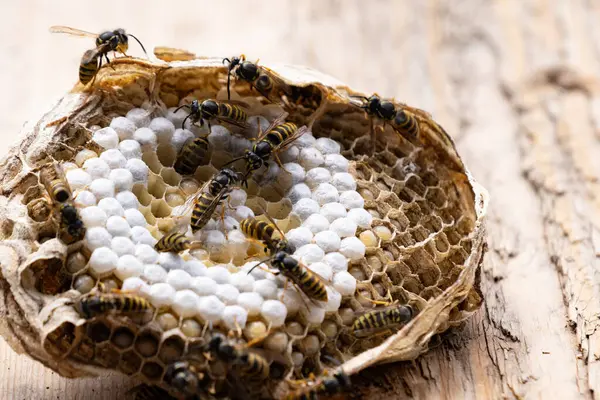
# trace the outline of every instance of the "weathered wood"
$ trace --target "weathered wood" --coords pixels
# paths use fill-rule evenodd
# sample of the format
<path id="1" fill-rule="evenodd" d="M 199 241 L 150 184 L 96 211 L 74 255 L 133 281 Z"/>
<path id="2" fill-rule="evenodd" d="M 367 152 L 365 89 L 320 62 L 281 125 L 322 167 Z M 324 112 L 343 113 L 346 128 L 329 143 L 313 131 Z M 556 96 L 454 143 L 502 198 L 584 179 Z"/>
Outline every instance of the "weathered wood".
<path id="1" fill-rule="evenodd" d="M 95 31 L 121 24 L 142 39 L 148 48 L 161 44 L 193 49 L 202 54 L 229 56 L 243 51 L 249 58 L 305 64 L 335 76 L 353 87 L 393 97 L 430 111 L 455 138 L 459 149 L 478 180 L 490 190 L 492 201 L 489 218 L 489 249 L 482 272 L 485 307 L 461 330 L 454 330 L 442 344 L 414 362 L 364 372 L 373 386 L 360 385 L 361 394 L 386 398 L 600 398 L 600 344 L 598 339 L 600 247 L 600 98 L 600 4 L 590 1 L 505 0 L 419 1 L 239 1 L 190 3 L 180 9 L 149 7 L 146 1 L 119 2 L 118 10 L 70 0 L 57 4 L 39 1 L 2 3 L 0 80 L 5 92 L 0 104 L 4 112 L 1 147 L 4 151 L 25 120 L 34 119 L 75 82 L 80 54 L 92 43 L 46 33 L 48 25 L 65 24 Z M 14 353 L 1 342 L 0 398 L 9 398 L 114 398 L 123 395 L 131 385 L 120 377 L 69 381 Z"/>

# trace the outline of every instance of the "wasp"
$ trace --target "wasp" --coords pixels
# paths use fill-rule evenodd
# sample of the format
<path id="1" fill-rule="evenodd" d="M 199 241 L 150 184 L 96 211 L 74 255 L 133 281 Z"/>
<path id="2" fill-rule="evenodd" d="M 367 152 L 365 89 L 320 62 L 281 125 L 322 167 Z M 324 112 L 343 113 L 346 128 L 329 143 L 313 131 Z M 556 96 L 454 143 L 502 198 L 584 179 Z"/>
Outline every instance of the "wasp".
<path id="1" fill-rule="evenodd" d="M 295 252 L 295 246 L 287 241 L 283 232 L 278 227 L 274 221 L 265 213 L 265 215 L 269 220 L 269 222 L 264 222 L 252 217 L 245 219 L 240 222 L 240 230 L 248 237 L 261 242 L 265 245 L 265 252 L 269 251 L 272 254 L 282 251 L 291 254 Z M 277 231 L 281 238 L 274 238 L 273 235 Z"/>
<path id="2" fill-rule="evenodd" d="M 130 313 L 143 312 L 152 308 L 150 304 L 146 299 L 135 295 L 115 292 L 103 294 L 99 293 L 92 293 L 81 298 L 76 304 L 76 308 L 82 317 L 89 319 L 99 315 L 104 314 L 112 310 L 124 313 Z"/>
<path id="3" fill-rule="evenodd" d="M 175 391 L 179 394 L 193 398 L 197 398 L 200 393 L 204 392 L 204 389 L 210 381 L 210 377 L 203 371 L 198 368 L 198 363 L 192 361 L 194 360 L 181 360 L 173 363 L 168 366 L 165 374 L 164 381 Z"/>
<path id="4" fill-rule="evenodd" d="M 180 151 L 176 159 L 174 166 L 175 171 L 182 175 L 190 175 L 194 173 L 198 167 L 206 160 L 209 149 L 209 142 L 207 137 L 196 137 L 185 144 Z"/>
<path id="5" fill-rule="evenodd" d="M 244 178 L 244 182 L 247 186 L 247 179 L 250 174 L 260 168 L 264 165 L 268 167 L 270 158 L 273 157 L 279 166 L 285 170 L 276 152 L 282 151 L 294 141 L 309 130 L 306 126 L 299 127 L 294 123 L 291 122 L 281 123 L 287 114 L 283 115 L 273 121 L 264 133 L 259 135 L 251 149 L 246 151 L 243 156 L 235 158 L 226 164 L 227 165 L 242 159 L 246 161 L 246 173 Z"/>
<path id="6" fill-rule="evenodd" d="M 291 281 L 309 298 L 313 300 L 328 302 L 327 285 L 323 278 L 316 273 L 310 270 L 300 262 L 284 251 L 279 251 L 271 258 L 256 265 L 250 269 L 249 273 L 255 268 L 265 262 L 270 261 L 271 266 L 275 268 L 282 274 Z"/>
<path id="7" fill-rule="evenodd" d="M 72 195 L 71 190 L 66 180 L 63 170 L 57 162 L 52 162 L 42 167 L 40 171 L 40 178 L 48 193 L 54 202 L 63 203 L 71 199 Z"/>
<path id="8" fill-rule="evenodd" d="M 77 36 L 90 37 L 95 38 L 95 48 L 85 52 L 81 60 L 79 72 L 80 82 L 85 85 L 91 81 L 96 75 L 97 71 L 101 68 L 103 61 L 103 57 L 109 63 L 108 53 L 111 51 L 120 53 L 126 56 L 126 51 L 128 50 L 129 42 L 128 37 L 132 37 L 138 42 L 145 54 L 147 54 L 144 47 L 137 37 L 131 34 L 126 33 L 124 29 L 119 28 L 112 31 L 107 31 L 97 34 L 65 26 L 51 26 L 50 31 L 54 33 L 64 33 Z"/>
<path id="9" fill-rule="evenodd" d="M 407 140 L 413 140 L 419 135 L 419 124 L 414 112 L 405 107 L 397 107 L 396 104 L 390 101 L 381 99 L 377 94 L 370 97 L 360 96 L 352 96 L 350 97 L 361 99 L 363 102 L 359 107 L 364 110 L 371 119 L 371 136 L 374 137 L 373 117 L 383 120 L 384 124 L 389 124 L 398 133 Z"/>
<path id="10" fill-rule="evenodd" d="M 69 203 L 64 203 L 60 205 L 59 210 L 61 229 L 68 234 L 65 241 L 69 244 L 83 239 L 85 235 L 86 231 L 85 225 L 81 219 L 78 211 L 74 205 Z"/>
<path id="11" fill-rule="evenodd" d="M 154 248 L 159 252 L 171 252 L 178 253 L 186 250 L 190 250 L 201 247 L 201 245 L 199 242 L 195 242 L 186 237 L 184 233 L 178 232 L 173 232 L 163 236 L 160 240 L 156 243 Z"/>
<path id="12" fill-rule="evenodd" d="M 221 334 L 215 334 L 210 340 L 207 345 L 208 352 L 217 359 L 227 364 L 234 366 L 242 377 L 255 381 L 261 381 L 269 378 L 270 368 L 270 363 L 266 358 L 256 352 L 234 346 Z"/>
<path id="13" fill-rule="evenodd" d="M 310 385 L 300 388 L 288 394 L 285 398 L 287 400 L 314 400 L 318 399 L 320 395 L 325 395 L 329 396 L 347 391 L 351 388 L 351 383 L 350 378 L 341 368 L 330 377 L 325 377 L 318 379 Z"/>
<path id="14" fill-rule="evenodd" d="M 235 185 L 243 179 L 243 175 L 229 168 L 223 168 L 211 179 L 204 184 L 194 195 L 190 197 L 182 207 L 179 216 L 185 216 L 191 211 L 190 225 L 193 233 L 203 228 L 212 217 L 216 209 L 222 202 L 228 198 L 229 194 Z"/>
<path id="15" fill-rule="evenodd" d="M 372 310 L 358 316 L 354 321 L 351 328 L 352 333 L 355 337 L 362 338 L 388 331 L 398 327 L 403 324 L 405 324 L 411 320 L 413 316 L 413 311 L 410 306 L 402 305 L 392 305 L 387 307 Z"/>
<path id="16" fill-rule="evenodd" d="M 247 129 L 250 125 L 247 123 L 248 115 L 244 108 L 245 103 L 237 102 L 239 105 L 232 102 L 223 102 L 210 99 L 200 102 L 194 99 L 189 105 L 185 104 L 177 108 L 175 112 L 182 108 L 187 108 L 190 112 L 182 122 L 182 129 L 184 129 L 186 121 L 190 119 L 194 125 L 199 122 L 202 127 L 206 120 L 209 131 L 211 128 L 211 121 L 228 123 L 243 129 Z"/>
<path id="17" fill-rule="evenodd" d="M 246 60 L 245 55 L 241 55 L 238 57 L 224 58 L 222 63 L 229 63 L 227 81 L 227 87 L 228 99 L 231 99 L 230 90 L 231 74 L 235 75 L 236 79 L 242 80 L 248 82 L 252 88 L 254 88 L 266 99 L 272 103 L 281 104 L 281 101 L 276 98 L 277 92 L 289 96 L 293 95 L 291 87 L 287 84 L 273 71 L 263 66 L 260 66 L 255 63 Z"/>

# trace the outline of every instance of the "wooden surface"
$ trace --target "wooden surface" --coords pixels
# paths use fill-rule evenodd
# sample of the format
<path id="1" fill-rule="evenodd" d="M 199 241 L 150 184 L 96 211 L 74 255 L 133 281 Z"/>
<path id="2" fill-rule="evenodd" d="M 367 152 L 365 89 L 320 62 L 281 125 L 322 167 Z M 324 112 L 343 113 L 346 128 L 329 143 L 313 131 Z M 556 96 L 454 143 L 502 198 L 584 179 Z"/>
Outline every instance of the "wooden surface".
<path id="1" fill-rule="evenodd" d="M 334 75 L 354 88 L 391 97 L 428 110 L 455 137 L 459 149 L 475 176 L 490 190 L 492 201 L 489 219 L 489 251 L 481 278 L 486 301 L 481 311 L 460 330 L 453 331 L 444 343 L 413 363 L 374 369 L 363 374 L 376 385 L 361 392 L 383 398 L 451 399 L 526 398 L 600 398 L 600 273 L 600 90 L 600 2 L 587 0 L 335 1 L 235 1 L 185 2 L 187 8 L 170 8 L 173 2 L 150 8 L 149 1 L 106 2 L 58 1 L 2 1 L 0 80 L 4 93 L 0 102 L 3 112 L 0 147 L 4 150 L 27 119 L 35 119 L 75 83 L 79 57 L 92 42 L 47 33 L 48 26 L 61 23 L 94 31 L 123 26 L 143 40 L 146 46 L 169 45 L 192 49 L 200 54 L 227 56 L 244 52 L 251 59 L 304 64 Z M 122 397 L 131 384 L 118 377 L 68 381 L 0 344 L 0 399 L 102 399 Z"/>

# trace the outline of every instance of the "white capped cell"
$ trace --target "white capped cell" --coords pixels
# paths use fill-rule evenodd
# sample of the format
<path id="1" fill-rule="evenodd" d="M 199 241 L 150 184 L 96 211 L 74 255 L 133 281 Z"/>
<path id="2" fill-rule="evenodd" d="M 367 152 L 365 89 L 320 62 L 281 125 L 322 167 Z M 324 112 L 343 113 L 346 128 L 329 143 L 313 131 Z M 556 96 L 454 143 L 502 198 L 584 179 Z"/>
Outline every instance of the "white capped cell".
<path id="1" fill-rule="evenodd" d="M 132 139 L 134 133 L 137 128 L 134 122 L 124 117 L 117 117 L 111 120 L 110 127 L 115 130 L 120 140 Z"/>
<path id="2" fill-rule="evenodd" d="M 237 303 L 237 299 L 240 293 L 238 289 L 234 285 L 230 284 L 219 284 L 215 293 L 215 294 L 224 304 L 228 305 L 232 305 Z"/>
<path id="3" fill-rule="evenodd" d="M 118 236 L 112 238 L 110 248 L 120 257 L 127 254 L 131 255 L 135 254 L 136 247 L 134 243 L 128 238 L 123 236 Z"/>
<path id="4" fill-rule="evenodd" d="M 339 218 L 332 222 L 330 226 L 330 230 L 334 231 L 340 238 L 355 236 L 357 228 L 357 224 L 351 219 L 347 217 L 342 217 L 344 218 Z"/>
<path id="5" fill-rule="evenodd" d="M 133 122 L 138 128 L 145 127 L 149 125 L 151 120 L 151 113 L 145 109 L 139 108 L 133 108 L 126 114 L 126 118 Z"/>
<path id="6" fill-rule="evenodd" d="M 98 202 L 98 207 L 102 209 L 106 213 L 108 217 L 115 216 L 124 216 L 124 210 L 120 203 L 116 199 L 111 197 L 103 198 Z"/>
<path id="7" fill-rule="evenodd" d="M 190 290 L 185 289 L 183 290 L 179 290 L 175 293 L 172 308 L 177 314 L 183 318 L 193 317 L 198 311 L 201 298 L 194 292 Z"/>
<path id="8" fill-rule="evenodd" d="M 323 321 L 325 317 L 325 312 L 326 312 L 325 308 L 319 305 L 309 304 L 309 307 L 303 307 L 300 311 L 306 320 L 310 325 L 320 325 Z"/>
<path id="9" fill-rule="evenodd" d="M 300 152 L 298 159 L 299 164 L 308 170 L 318 167 L 324 164 L 324 158 L 320 151 L 315 148 L 311 147 L 306 147 L 308 148 L 303 148 Z"/>
<path id="10" fill-rule="evenodd" d="M 188 141 L 192 140 L 195 136 L 190 130 L 186 129 L 176 129 L 170 141 L 171 144 L 178 153 Z"/>
<path id="11" fill-rule="evenodd" d="M 277 300 L 265 300 L 261 308 L 261 313 L 266 322 L 272 327 L 277 327 L 281 326 L 285 323 L 285 319 L 287 315 L 287 309 L 284 304 Z"/>
<path id="12" fill-rule="evenodd" d="M 114 274 L 122 281 L 130 277 L 137 277 L 141 276 L 144 270 L 144 265 L 134 256 L 130 254 L 126 254 L 119 257 Z"/>
<path id="13" fill-rule="evenodd" d="M 145 162 L 139 159 L 131 159 L 127 161 L 127 162 L 125 167 L 130 171 L 133 177 L 135 183 L 146 183 L 148 179 L 149 169 Z"/>
<path id="14" fill-rule="evenodd" d="M 218 322 L 221 318 L 226 306 L 218 297 L 214 295 L 210 295 L 202 298 L 200 302 L 199 309 L 199 313 L 202 319 L 207 322 Z"/>
<path id="15" fill-rule="evenodd" d="M 148 287 L 147 283 L 139 277 L 130 277 L 123 280 L 123 284 L 122 285 L 121 290 L 127 292 L 132 292 L 136 293 L 145 292 Z"/>
<path id="16" fill-rule="evenodd" d="M 204 247 L 210 252 L 217 252 L 221 250 L 225 244 L 226 240 L 225 236 L 222 231 L 216 230 L 211 230 L 203 232 L 205 236 L 204 241 Z"/>
<path id="17" fill-rule="evenodd" d="M 353 208 L 348 211 L 348 218 L 352 220 L 356 223 L 358 227 L 363 228 L 370 228 L 372 223 L 373 217 L 368 211 L 363 208 Z"/>
<path id="18" fill-rule="evenodd" d="M 146 264 L 143 271 L 142 276 L 147 282 L 151 283 L 164 282 L 167 276 L 167 272 L 164 268 L 157 264 Z"/>
<path id="19" fill-rule="evenodd" d="M 215 294 L 217 290 L 218 284 L 212 279 L 208 277 L 204 276 L 198 276 L 192 278 L 190 282 L 190 289 L 197 293 L 198 295 L 202 296 L 206 296 Z"/>
<path id="20" fill-rule="evenodd" d="M 143 227 L 137 226 L 133 226 L 131 229 L 131 238 L 134 243 L 138 244 L 143 243 L 152 246 L 156 244 L 157 240 L 152 236 L 148 230 Z"/>
<path id="21" fill-rule="evenodd" d="M 94 179 L 103 178 L 107 178 L 110 172 L 110 167 L 103 159 L 99 158 L 91 158 L 86 160 L 83 165 L 83 169 Z"/>
<path id="22" fill-rule="evenodd" d="M 240 328 L 243 329 L 246 325 L 248 313 L 244 308 L 238 305 L 229 305 L 225 307 L 223 312 L 222 319 L 223 323 L 227 329 L 232 330 Z"/>
<path id="23" fill-rule="evenodd" d="M 115 198 L 121 205 L 125 209 L 135 209 L 137 210 L 140 205 L 139 201 L 135 195 L 130 191 L 121 191 L 116 194 Z"/>
<path id="24" fill-rule="evenodd" d="M 145 227 L 147 223 L 142 213 L 136 209 L 130 208 L 131 209 L 126 209 L 124 212 L 124 216 L 129 225 L 132 227 L 136 226 L 141 227 Z"/>
<path id="25" fill-rule="evenodd" d="M 261 308 L 264 300 L 259 293 L 251 292 L 244 292 L 239 295 L 237 299 L 237 303 L 247 311 L 249 316 L 256 316 L 260 314 Z"/>
<path id="26" fill-rule="evenodd" d="M 304 198 L 299 200 L 293 205 L 292 212 L 300 217 L 300 219 L 304 221 L 312 215 L 318 213 L 320 208 L 319 204 L 314 200 L 310 198 Z"/>
<path id="27" fill-rule="evenodd" d="M 118 146 L 119 151 L 123 154 L 126 159 L 138 158 L 139 160 L 142 156 L 142 150 L 140 144 L 135 140 L 128 139 L 120 142 Z"/>
<path id="28" fill-rule="evenodd" d="M 343 156 L 339 154 L 329 154 L 325 156 L 324 162 L 324 166 L 333 173 L 340 172 L 348 172 L 349 166 L 349 161 Z"/>
<path id="29" fill-rule="evenodd" d="M 312 263 L 320 261 L 324 258 L 325 254 L 323 250 L 319 246 L 315 244 L 307 244 L 297 249 L 294 254 L 303 264 L 308 265 L 312 264 Z"/>
<path id="30" fill-rule="evenodd" d="M 326 230 L 317 233 L 314 237 L 314 241 L 323 251 L 327 253 L 337 251 L 341 244 L 341 239 L 337 232 L 333 230 Z"/>
<path id="31" fill-rule="evenodd" d="M 147 244 L 137 244 L 135 247 L 135 255 L 139 260 L 145 264 L 154 264 L 158 262 L 159 253 L 151 246 Z"/>
<path id="32" fill-rule="evenodd" d="M 347 209 L 360 208 L 364 208 L 364 200 L 360 194 L 356 191 L 351 190 L 347 191 L 341 193 L 339 200 L 340 203 L 344 205 Z"/>
<path id="33" fill-rule="evenodd" d="M 133 175 L 128 169 L 124 168 L 118 168 L 112 170 L 109 175 L 109 180 L 113 181 L 116 192 L 126 191 L 130 191 L 133 187 Z"/>
<path id="34" fill-rule="evenodd" d="M 251 261 L 246 263 L 241 267 L 241 271 L 245 273 L 250 273 L 256 280 L 265 279 L 268 273 L 268 272 L 264 270 L 259 267 L 255 267 L 256 265 L 260 263 L 260 261 Z M 263 265 L 262 265 L 262 267 L 267 267 Z"/>
<path id="35" fill-rule="evenodd" d="M 95 195 L 92 192 L 85 190 L 79 192 L 76 196 L 74 200 L 76 206 L 80 208 L 90 207 L 91 206 L 95 206 L 97 203 Z"/>
<path id="36" fill-rule="evenodd" d="M 349 237 L 344 239 L 343 238 L 340 248 L 340 253 L 341 253 L 351 260 L 358 260 L 364 257 L 366 250 L 366 246 L 356 237 Z"/>
<path id="37" fill-rule="evenodd" d="M 304 226 L 292 229 L 286 233 L 286 237 L 287 241 L 296 247 L 294 248 L 299 248 L 307 244 L 311 243 L 313 238 L 313 234 L 311 230 Z"/>
<path id="38" fill-rule="evenodd" d="M 262 134 L 266 132 L 267 128 L 269 127 L 271 123 L 266 117 L 260 115 L 258 116 L 254 116 L 250 117 L 247 121 L 250 126 L 249 131 L 252 132 L 248 135 L 255 138 Z"/>
<path id="39" fill-rule="evenodd" d="M 229 283 L 230 274 L 226 267 L 218 265 L 207 268 L 206 276 L 212 279 L 217 283 L 222 284 Z"/>
<path id="40" fill-rule="evenodd" d="M 208 137 L 209 143 L 212 148 L 218 150 L 223 150 L 227 151 L 229 148 L 231 139 L 231 135 L 229 131 L 225 127 L 218 125 L 213 125 L 211 128 L 211 132 Z"/>
<path id="41" fill-rule="evenodd" d="M 232 215 L 237 221 L 240 221 L 244 219 L 254 217 L 254 213 L 249 207 L 241 205 L 241 206 L 236 207 Z"/>
<path id="42" fill-rule="evenodd" d="M 341 304 L 342 296 L 339 292 L 332 287 L 331 286 L 327 286 L 327 290 L 328 300 L 326 305 L 325 308 L 327 312 L 336 312 L 339 308 Z"/>
<path id="43" fill-rule="evenodd" d="M 103 178 L 99 178 L 94 180 L 89 186 L 89 190 L 95 195 L 96 199 L 100 200 L 106 198 L 114 198 L 115 193 L 114 186 L 113 182 L 111 180 Z"/>
<path id="44" fill-rule="evenodd" d="M 331 267 L 334 274 L 335 273 L 341 271 L 347 271 L 348 267 L 348 259 L 342 254 L 338 252 L 333 252 L 325 255 L 323 261 Z"/>
<path id="45" fill-rule="evenodd" d="M 163 117 L 153 118 L 148 127 L 150 129 L 154 132 L 157 138 L 158 143 L 169 143 L 175 131 L 175 125 L 168 119 Z"/>
<path id="46" fill-rule="evenodd" d="M 316 141 L 316 140 L 312 134 L 312 133 L 308 132 L 300 136 L 294 141 L 294 145 L 300 148 L 301 149 L 307 148 L 311 148 L 315 147 Z"/>
<path id="47" fill-rule="evenodd" d="M 293 162 L 289 162 L 284 164 L 284 169 L 288 172 L 291 177 L 292 185 L 295 185 L 304 181 L 307 175 L 304 168 L 300 164 Z"/>
<path id="48" fill-rule="evenodd" d="M 282 152 L 281 152 L 279 156 L 281 161 L 285 164 L 286 163 L 294 162 L 297 160 L 300 153 L 300 149 L 296 146 L 289 146 Z"/>
<path id="49" fill-rule="evenodd" d="M 246 138 L 235 135 L 231 137 L 230 143 L 229 150 L 233 156 L 239 156 L 243 155 L 246 150 L 252 147 L 252 142 Z"/>
<path id="50" fill-rule="evenodd" d="M 126 166 L 127 160 L 123 154 L 117 149 L 109 149 L 100 154 L 100 159 L 106 162 L 107 165 L 112 169 L 119 168 L 123 168 Z"/>
<path id="51" fill-rule="evenodd" d="M 149 299 L 152 305 L 157 308 L 168 306 L 171 306 L 174 302 L 176 291 L 169 284 L 165 283 L 156 283 L 151 285 L 148 290 Z"/>
<path id="52" fill-rule="evenodd" d="M 207 268 L 203 263 L 197 260 L 192 259 L 185 262 L 183 269 L 184 270 L 189 273 L 192 277 L 204 276 L 206 274 Z"/>
<path id="53" fill-rule="evenodd" d="M 157 147 L 157 138 L 155 133 L 150 129 L 146 127 L 139 127 L 135 132 L 133 138 L 135 140 L 139 143 L 143 151 L 156 151 Z"/>
<path id="54" fill-rule="evenodd" d="M 291 201 L 293 205 L 302 199 L 309 199 L 312 197 L 312 193 L 310 189 L 307 184 L 303 183 L 298 183 L 293 186 L 288 192 L 287 196 Z"/>
<path id="55" fill-rule="evenodd" d="M 288 289 L 278 289 L 278 294 L 277 298 L 287 307 L 288 315 L 293 315 L 297 313 L 302 306 L 308 302 L 303 298 L 301 293 L 292 285 L 288 285 Z"/>
<path id="56" fill-rule="evenodd" d="M 330 224 L 326 217 L 318 213 L 314 213 L 307 218 L 301 226 L 308 228 L 313 234 L 329 229 Z"/>
<path id="57" fill-rule="evenodd" d="M 109 127 L 105 127 L 98 130 L 93 133 L 92 137 L 92 141 L 93 141 L 105 149 L 113 149 L 117 147 L 119 140 L 118 134 L 113 128 Z"/>
<path id="58" fill-rule="evenodd" d="M 108 216 L 104 210 L 97 206 L 91 206 L 86 208 L 78 210 L 83 223 L 89 229 L 93 227 L 104 227 L 107 220 Z"/>
<path id="59" fill-rule="evenodd" d="M 245 190 L 236 188 L 231 191 L 229 195 L 229 205 L 234 208 L 240 206 L 245 205 L 247 198 L 247 194 Z"/>
<path id="60" fill-rule="evenodd" d="M 304 356 L 301 352 L 297 351 L 293 351 L 291 355 L 292 362 L 295 368 L 301 368 L 304 362 Z"/>
<path id="61" fill-rule="evenodd" d="M 159 253 L 158 263 L 163 267 L 168 270 L 179 269 L 183 268 L 184 261 L 177 253 L 167 252 Z"/>
<path id="62" fill-rule="evenodd" d="M 99 276 L 105 275 L 113 271 L 117 265 L 119 257 L 108 247 L 99 247 L 94 250 L 89 260 L 89 265 L 90 269 L 94 275 Z"/>
<path id="63" fill-rule="evenodd" d="M 222 221 L 221 218 L 217 219 L 216 226 L 216 230 L 221 231 L 226 231 L 228 232 L 233 230 L 234 229 L 239 225 L 238 221 L 234 218 L 230 216 L 225 216 Z"/>
<path id="64" fill-rule="evenodd" d="M 66 172 L 65 176 L 68 183 L 72 191 L 73 190 L 77 190 L 82 189 L 89 185 L 92 181 L 92 176 L 82 169 L 76 168 L 77 169 L 72 169 Z"/>
<path id="65" fill-rule="evenodd" d="M 333 275 L 333 272 L 331 266 L 322 261 L 318 262 L 316 262 L 309 265 L 308 267 L 309 269 L 317 274 L 327 282 L 331 280 Z"/>
<path id="66" fill-rule="evenodd" d="M 320 210 L 320 214 L 324 216 L 330 223 L 339 218 L 345 217 L 347 215 L 347 211 L 345 207 L 341 204 L 336 202 L 327 203 L 322 206 Z"/>
<path id="67" fill-rule="evenodd" d="M 325 155 L 328 154 L 337 154 L 341 152 L 341 147 L 339 143 L 329 138 L 322 137 L 316 140 L 315 147 Z"/>
<path id="68" fill-rule="evenodd" d="M 167 113 L 166 118 L 174 124 L 175 128 L 180 128 L 184 119 L 186 118 L 189 113 L 189 111 L 184 108 L 172 107 L 168 109 Z"/>
<path id="69" fill-rule="evenodd" d="M 253 291 L 254 284 L 255 280 L 252 275 L 247 274 L 247 272 L 240 271 L 230 275 L 230 283 L 236 287 L 240 292 L 249 292 Z"/>
<path id="70" fill-rule="evenodd" d="M 86 246 L 89 250 L 93 250 L 104 247 L 109 248 L 111 244 L 112 237 L 108 231 L 103 227 L 96 226 L 87 228 L 85 236 L 85 242 Z"/>
<path id="71" fill-rule="evenodd" d="M 322 183 L 329 183 L 332 178 L 331 173 L 327 169 L 320 167 L 319 167 L 308 170 L 306 173 L 305 183 L 311 188 L 316 188 Z"/>
<path id="72" fill-rule="evenodd" d="M 356 279 L 349 273 L 345 271 L 341 271 L 334 274 L 333 279 L 333 287 L 343 296 L 348 296 L 353 295 L 356 289 Z"/>
<path id="73" fill-rule="evenodd" d="M 72 169 L 77 169 L 78 167 L 79 166 L 75 163 L 66 161 L 68 162 L 63 162 L 61 166 L 62 169 L 65 173 Z"/>
<path id="74" fill-rule="evenodd" d="M 320 183 L 317 187 L 312 194 L 312 198 L 321 206 L 327 203 L 333 202 L 337 202 L 340 196 L 338 190 L 332 185 L 328 183 Z"/>
<path id="75" fill-rule="evenodd" d="M 260 294 L 263 299 L 276 299 L 277 293 L 277 285 L 274 281 L 267 279 L 261 279 L 254 282 L 254 292 Z"/>
<path id="76" fill-rule="evenodd" d="M 334 174 L 331 181 L 332 185 L 336 187 L 340 193 L 349 190 L 356 190 L 357 184 L 353 176 L 346 172 L 339 172 Z"/>
<path id="77" fill-rule="evenodd" d="M 82 167 L 85 161 L 89 159 L 96 158 L 98 157 L 97 153 L 89 149 L 85 149 L 80 150 L 75 157 L 75 163 L 80 167 Z"/>
<path id="78" fill-rule="evenodd" d="M 166 278 L 166 283 L 168 283 L 177 290 L 181 290 L 190 288 L 191 276 L 188 272 L 180 269 L 175 269 L 169 271 Z"/>

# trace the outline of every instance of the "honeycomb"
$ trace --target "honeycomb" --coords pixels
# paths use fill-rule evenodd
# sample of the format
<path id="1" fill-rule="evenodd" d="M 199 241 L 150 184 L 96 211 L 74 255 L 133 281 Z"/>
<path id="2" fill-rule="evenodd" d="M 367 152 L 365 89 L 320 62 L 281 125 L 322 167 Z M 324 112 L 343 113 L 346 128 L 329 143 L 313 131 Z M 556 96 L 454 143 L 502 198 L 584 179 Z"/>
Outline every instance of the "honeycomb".
<path id="1" fill-rule="evenodd" d="M 420 132 L 417 140 L 407 140 L 384 124 L 371 137 L 370 122 L 348 97 L 360 94 L 315 71 L 294 67 L 274 68 L 292 88 L 282 105 L 268 103 L 241 81 L 235 84 L 233 96 L 247 104 L 253 136 L 244 138 L 226 125 L 180 127 L 188 112 L 176 108 L 195 99 L 226 99 L 224 88 L 227 70 L 218 59 L 164 62 L 129 58 L 112 61 L 113 68 L 101 68 L 93 87 L 77 86 L 37 123 L 25 128 L 26 138 L 2 161 L 1 242 L 3 335 L 16 351 L 25 352 L 66 377 L 98 374 L 109 368 L 181 397 L 170 383 L 177 363 L 192 363 L 204 397 L 276 398 L 297 387 L 296 381 L 341 368 L 350 375 L 372 364 L 411 359 L 426 351 L 430 337 L 466 320 L 482 303 L 477 277 L 485 246 L 483 225 L 488 196 L 467 171 L 447 134 L 426 114 L 416 109 Z M 242 156 L 254 138 L 285 110 L 288 120 L 309 130 L 279 155 L 285 172 L 275 162 L 253 174 L 246 187 L 237 187 L 203 230 L 186 234 L 202 246 L 179 254 L 156 252 L 153 248 L 159 238 L 177 228 L 185 214 L 185 202 L 233 158 Z M 327 283 L 328 303 L 314 304 L 284 278 L 254 266 L 266 258 L 263 250 L 239 231 L 239 220 L 251 216 L 263 219 L 266 212 L 297 248 L 294 255 Z M 74 202 L 87 229 L 84 240 L 72 243 L 57 234 L 60 226 L 39 176 L 39 166 L 58 161 L 74 194 Z M 269 356 L 270 376 L 267 382 L 240 384 L 226 363 L 205 353 L 206 344 L 217 331 L 241 348 L 253 341 L 252 348 Z M 152 306 L 152 312 L 127 314 L 110 311 L 85 320 L 77 309 L 78 300 L 87 294 L 115 289 L 145 297 Z M 414 314 L 411 322 L 385 334 L 356 338 L 349 329 L 359 314 L 392 302 L 410 306 Z M 190 175 L 180 175 L 174 168 L 181 147 L 198 136 L 207 137 L 211 148 L 207 160 Z"/>

